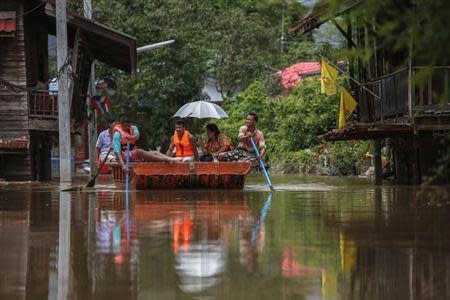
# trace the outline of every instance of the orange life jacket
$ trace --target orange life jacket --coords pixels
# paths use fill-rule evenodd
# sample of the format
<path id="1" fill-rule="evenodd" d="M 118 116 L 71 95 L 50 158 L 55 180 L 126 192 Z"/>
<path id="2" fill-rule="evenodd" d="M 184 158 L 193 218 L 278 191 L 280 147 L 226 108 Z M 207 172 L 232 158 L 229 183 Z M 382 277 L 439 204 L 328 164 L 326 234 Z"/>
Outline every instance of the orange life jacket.
<path id="1" fill-rule="evenodd" d="M 180 140 L 176 131 L 174 132 L 173 139 L 173 143 L 176 149 L 176 157 L 185 157 L 194 156 L 193 146 L 192 145 L 190 141 L 190 133 L 186 130 L 184 130 L 184 133 L 181 139 L 182 140 Z"/>
<path id="2" fill-rule="evenodd" d="M 127 144 L 128 140 L 126 137 L 127 132 L 123 129 L 121 125 L 118 125 L 114 127 L 114 133 L 118 131 L 121 135 L 120 141 L 122 149 L 122 151 L 126 151 L 127 149 Z M 130 150 L 131 150 L 136 147 L 135 145 L 135 141 L 134 139 L 130 139 Z M 134 131 L 133 126 L 130 126 L 130 129 L 128 133 L 130 136 L 134 135 Z"/>

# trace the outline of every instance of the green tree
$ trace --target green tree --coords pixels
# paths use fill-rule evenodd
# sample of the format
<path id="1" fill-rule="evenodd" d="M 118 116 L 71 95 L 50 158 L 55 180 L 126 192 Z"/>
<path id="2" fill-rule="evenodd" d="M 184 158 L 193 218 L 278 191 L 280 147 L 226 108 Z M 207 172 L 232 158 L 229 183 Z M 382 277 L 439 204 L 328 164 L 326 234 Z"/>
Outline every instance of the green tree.
<path id="1" fill-rule="evenodd" d="M 216 20 L 210 33 L 212 42 L 209 46 L 211 54 L 209 73 L 218 80 L 221 91 L 224 95 L 233 95 L 238 91 L 246 88 L 251 82 L 260 77 L 262 73 L 268 72 L 266 65 L 268 62 L 272 61 L 278 50 L 277 49 L 275 32 L 266 24 L 256 16 L 246 16 L 242 10 L 238 9 L 227 9 L 223 10 L 217 10 L 218 14 Z"/>
<path id="2" fill-rule="evenodd" d="M 224 107 L 230 118 L 219 122 L 219 124 L 222 130 L 236 141 L 239 127 L 244 125 L 246 116 L 249 112 L 253 112 L 259 115 L 258 128 L 266 135 L 266 139 L 270 140 L 270 137 L 273 133 L 275 129 L 275 125 L 273 122 L 274 110 L 272 97 L 268 95 L 268 91 L 264 84 L 260 81 L 256 81 L 249 85 L 247 89 L 235 97 L 226 99 Z"/>
<path id="3" fill-rule="evenodd" d="M 278 130 L 276 136 L 278 149 L 282 151 L 294 151 L 315 146 L 319 143 L 318 135 L 322 134 L 336 127 L 338 112 L 338 105 L 339 101 L 337 96 L 327 96 L 320 93 L 320 82 L 314 77 L 313 79 L 304 81 L 287 97 L 278 98 L 275 110 L 275 123 Z"/>

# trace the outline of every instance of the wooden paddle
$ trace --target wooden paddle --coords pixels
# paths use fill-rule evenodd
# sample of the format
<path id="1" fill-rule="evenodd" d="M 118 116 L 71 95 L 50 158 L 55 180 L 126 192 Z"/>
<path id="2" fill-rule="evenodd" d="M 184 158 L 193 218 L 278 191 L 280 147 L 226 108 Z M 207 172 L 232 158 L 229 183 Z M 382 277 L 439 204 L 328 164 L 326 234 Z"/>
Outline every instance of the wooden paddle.
<path id="1" fill-rule="evenodd" d="M 90 180 L 86 186 L 90 188 L 95 186 L 97 176 L 100 174 L 101 170 L 105 163 L 108 157 L 112 150 L 112 148 L 110 148 L 103 161 L 96 175 Z"/>

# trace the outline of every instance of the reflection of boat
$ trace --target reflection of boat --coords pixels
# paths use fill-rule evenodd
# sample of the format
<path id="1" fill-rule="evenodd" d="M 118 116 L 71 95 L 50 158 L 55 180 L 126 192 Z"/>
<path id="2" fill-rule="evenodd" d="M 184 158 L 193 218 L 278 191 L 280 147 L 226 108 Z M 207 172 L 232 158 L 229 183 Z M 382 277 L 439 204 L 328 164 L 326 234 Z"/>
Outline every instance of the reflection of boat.
<path id="1" fill-rule="evenodd" d="M 180 163 L 152 162 L 131 163 L 131 186 L 137 189 L 156 189 L 193 188 L 209 188 L 242 189 L 244 185 L 246 177 L 249 173 L 251 164 L 247 162 L 202 162 Z M 112 164 L 114 181 L 117 186 L 122 187 L 125 180 L 124 173 L 118 164 Z"/>
<path id="2" fill-rule="evenodd" d="M 160 220 L 169 220 L 174 217 L 185 217 L 184 212 L 188 211 L 192 212 L 194 219 L 205 221 L 212 227 L 218 227 L 218 221 L 225 222 L 232 221 L 238 219 L 248 220 L 249 224 L 254 222 L 247 201 L 247 194 L 239 190 L 227 191 L 219 193 L 215 191 L 206 190 L 192 191 L 188 193 L 181 190 L 175 191 L 156 191 L 135 193 L 133 196 L 133 206 L 132 204 L 133 218 L 138 222 L 144 222 Z M 121 194 L 117 193 L 118 197 Z"/>
<path id="3" fill-rule="evenodd" d="M 157 191 L 134 192 L 131 204 L 131 216 L 139 230 L 138 237 L 143 248 L 148 249 L 158 244 L 165 250 L 162 254 L 152 250 L 152 255 L 158 259 L 143 259 L 139 269 L 143 272 L 147 282 L 140 289 L 140 293 L 146 293 L 150 294 L 163 293 L 159 289 L 167 289 L 167 284 L 164 278 L 176 278 L 176 288 L 170 285 L 170 291 L 179 290 L 184 293 L 199 296 L 204 296 L 211 293 L 223 283 L 223 275 L 228 265 L 228 248 L 233 247 L 239 247 L 235 251 L 241 251 L 238 244 L 243 239 L 250 239 L 250 230 L 256 221 L 248 205 L 246 192 L 239 190 L 235 190 L 219 192 L 210 190 L 199 190 L 187 192 L 182 190 L 167 191 L 162 189 Z M 253 260 L 250 254 L 245 259 Z M 165 298 L 179 298 L 174 296 Z"/>

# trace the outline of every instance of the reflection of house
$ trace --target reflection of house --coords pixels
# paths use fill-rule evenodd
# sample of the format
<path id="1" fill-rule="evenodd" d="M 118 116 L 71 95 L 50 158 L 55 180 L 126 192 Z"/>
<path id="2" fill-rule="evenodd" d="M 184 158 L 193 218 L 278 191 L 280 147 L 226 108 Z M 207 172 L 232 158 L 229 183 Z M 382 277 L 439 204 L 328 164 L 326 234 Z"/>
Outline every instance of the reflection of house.
<path id="1" fill-rule="evenodd" d="M 0 5 L 0 176 L 9 179 L 50 179 L 50 159 L 51 145 L 56 142 L 58 126 L 57 96 L 49 92 L 45 83 L 49 81 L 48 36 L 56 33 L 54 1 L 43 1 L 1 0 Z M 72 126 L 83 127 L 86 119 L 86 97 L 89 79 L 91 62 L 95 59 L 132 74 L 136 67 L 136 42 L 134 38 L 82 17 L 68 13 L 68 44 L 72 49 L 71 68 L 76 77 L 71 90 L 71 112 Z"/>
<path id="2" fill-rule="evenodd" d="M 316 5 L 309 16 L 295 23 L 291 30 L 299 34 L 305 34 L 331 20 L 347 40 L 349 48 L 374 49 L 370 58 L 353 61 L 349 67 L 350 75 L 355 77 L 381 99 L 378 99 L 362 88 L 355 85 L 352 88 L 358 102 L 357 123 L 352 127 L 334 131 L 324 135 L 323 138 L 330 141 L 358 139 L 375 141 L 376 173 L 381 180 L 381 161 L 380 144 L 386 143 L 393 152 L 393 169 L 397 183 L 420 183 L 424 177 L 432 174 L 433 168 L 437 166 L 439 158 L 444 155 L 448 146 L 441 137 L 450 131 L 450 113 L 448 101 L 450 67 L 443 56 L 442 61 L 433 63 L 442 67 L 430 67 L 431 74 L 426 81 L 419 81 L 419 73 L 433 62 L 426 58 L 416 58 L 409 49 L 399 48 L 394 39 L 385 39 L 377 30 L 397 17 L 413 11 L 411 1 L 400 1 L 394 5 L 389 1 L 384 2 L 390 13 L 386 14 L 384 10 L 372 18 L 378 23 L 376 27 L 367 26 L 358 20 L 353 20 L 344 25 L 340 24 L 333 18 L 352 9 L 364 9 L 365 1 L 359 0 L 344 0 L 336 2 L 342 4 L 336 8 L 333 1 L 316 1 Z M 410 67 L 404 64 L 409 61 Z"/>

